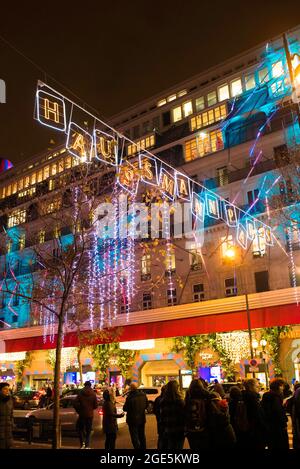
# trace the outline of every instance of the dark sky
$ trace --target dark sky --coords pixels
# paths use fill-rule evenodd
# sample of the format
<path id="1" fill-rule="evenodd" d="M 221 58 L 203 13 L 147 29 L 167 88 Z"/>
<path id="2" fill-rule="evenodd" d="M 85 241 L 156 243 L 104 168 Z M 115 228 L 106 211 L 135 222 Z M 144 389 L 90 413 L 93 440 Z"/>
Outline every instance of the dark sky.
<path id="1" fill-rule="evenodd" d="M 84 102 L 96 108 L 101 116 L 106 118 L 203 70 L 276 35 L 300 23 L 300 2 L 296 0 L 224 1 L 183 0 L 119 1 L 69 2 L 58 2 L 2 2 L 0 10 L 0 35 L 58 81 L 61 85 L 53 82 L 48 75 L 47 82 L 72 99 L 71 94 L 64 90 L 63 85 L 81 98 L 80 105 Z M 7 88 L 7 104 L 0 104 L 0 156 L 10 159 L 16 164 L 49 147 L 50 138 L 60 143 L 58 132 L 50 131 L 33 120 L 35 86 L 38 78 L 45 80 L 45 75 L 0 39 L 0 78 L 5 80 Z"/>

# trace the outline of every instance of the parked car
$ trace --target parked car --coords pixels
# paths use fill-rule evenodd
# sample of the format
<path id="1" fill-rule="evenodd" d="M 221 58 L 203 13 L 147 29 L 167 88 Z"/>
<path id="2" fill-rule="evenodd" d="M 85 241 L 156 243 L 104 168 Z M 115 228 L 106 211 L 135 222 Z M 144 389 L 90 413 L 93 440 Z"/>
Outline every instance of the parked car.
<path id="1" fill-rule="evenodd" d="M 155 399 L 159 396 L 161 392 L 161 388 L 159 387 L 148 387 L 140 386 L 138 389 L 142 391 L 146 394 L 148 401 L 147 413 L 153 413 L 153 407 Z M 117 396 L 116 399 L 117 404 L 124 405 L 124 404 L 128 395 L 130 391 L 126 391 L 122 396 Z"/>
<path id="2" fill-rule="evenodd" d="M 231 387 L 236 386 L 237 386 L 237 383 L 235 382 L 229 382 L 225 383 L 220 383 L 222 386 L 224 390 L 225 394 L 225 398 L 228 400 L 229 400 L 229 396 Z M 207 389 L 210 391 L 210 392 L 214 390 L 214 383 L 213 383 L 209 385 Z"/>
<path id="3" fill-rule="evenodd" d="M 15 409 L 25 409 L 25 410 L 38 407 L 40 399 L 41 394 L 37 391 L 29 391 L 23 390 L 17 392 L 12 395 L 13 403 Z"/>
<path id="4" fill-rule="evenodd" d="M 59 411 L 62 430 L 76 431 L 76 426 L 78 418 L 78 415 L 74 407 L 74 402 L 78 395 L 69 395 L 66 397 L 62 397 L 60 400 L 60 409 Z M 26 418 L 30 419 L 33 424 L 39 420 L 47 420 L 51 421 L 53 418 L 53 403 L 45 408 L 31 411 L 26 414 Z M 103 417 L 102 400 L 98 402 L 99 404 L 98 408 L 94 410 L 93 426 L 93 430 L 101 430 Z M 122 407 L 117 405 L 117 413 L 123 413 Z M 118 423 L 125 422 L 125 418 L 123 417 L 118 419 Z"/>

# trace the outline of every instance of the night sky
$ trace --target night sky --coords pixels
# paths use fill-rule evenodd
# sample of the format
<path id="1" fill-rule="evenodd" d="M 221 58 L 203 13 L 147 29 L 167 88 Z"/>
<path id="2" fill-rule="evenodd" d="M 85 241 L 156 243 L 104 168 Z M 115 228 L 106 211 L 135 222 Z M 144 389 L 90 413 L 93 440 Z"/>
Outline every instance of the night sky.
<path id="1" fill-rule="evenodd" d="M 0 39 L 0 78 L 5 80 L 7 89 L 7 104 L 0 104 L 0 156 L 10 159 L 15 164 L 30 158 L 39 152 L 51 147 L 51 139 L 58 143 L 65 141 L 62 136 L 38 124 L 33 118 L 35 88 L 37 79 L 45 80 L 59 91 L 81 104 L 86 103 L 97 109 L 100 116 L 108 121 L 110 116 L 128 107 L 204 70 L 300 23 L 300 2 L 295 0 L 275 1 L 232 1 L 216 2 L 163 0 L 157 1 L 119 1 L 100 2 L 80 2 L 80 6 L 73 2 L 2 2 L 0 9 L 0 35 L 24 55 L 20 55 Z M 24 56 L 36 63 L 45 73 L 36 68 Z M 59 83 L 55 83 L 50 77 L 55 78 Z M 80 100 L 71 95 L 72 91 Z"/>

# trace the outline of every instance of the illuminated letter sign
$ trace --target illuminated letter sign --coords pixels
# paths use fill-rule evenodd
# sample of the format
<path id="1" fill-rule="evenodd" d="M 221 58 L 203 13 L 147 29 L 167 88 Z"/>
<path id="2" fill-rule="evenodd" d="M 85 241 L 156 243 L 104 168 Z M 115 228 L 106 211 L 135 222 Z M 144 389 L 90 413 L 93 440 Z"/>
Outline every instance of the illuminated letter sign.
<path id="1" fill-rule="evenodd" d="M 170 199 L 174 199 L 175 193 L 175 178 L 162 167 L 160 172 L 159 183 L 160 188 L 165 195 Z"/>
<path id="2" fill-rule="evenodd" d="M 117 166 L 118 162 L 118 144 L 116 139 L 112 136 L 108 134 L 97 129 L 95 129 L 94 134 L 94 141 L 95 157 L 99 160 L 113 166 Z"/>
<path id="3" fill-rule="evenodd" d="M 210 194 L 206 193 L 205 198 L 206 196 L 206 207 L 207 215 L 212 218 L 218 219 L 220 218 L 219 211 L 219 199 L 217 196 Z"/>
<path id="4" fill-rule="evenodd" d="M 177 173 L 176 174 L 175 178 L 176 182 L 176 193 L 177 197 L 184 200 L 189 201 L 191 200 L 190 181 L 188 177 L 184 175 Z"/>
<path id="5" fill-rule="evenodd" d="M 137 174 L 137 169 L 135 166 L 128 162 L 125 163 L 119 166 L 118 171 L 118 182 L 121 187 L 128 192 L 134 195 L 137 191 L 138 187 L 139 178 Z"/>
<path id="6" fill-rule="evenodd" d="M 194 192 L 193 191 L 192 204 L 192 212 L 196 217 L 198 219 L 203 222 L 204 221 L 205 213 L 205 200 L 201 195 Z"/>
<path id="7" fill-rule="evenodd" d="M 65 103 L 62 99 L 44 91 L 38 90 L 36 95 L 37 111 L 37 118 L 41 124 L 42 124 L 60 131 L 66 131 L 66 120 Z"/>
<path id="8" fill-rule="evenodd" d="M 256 235 L 256 229 L 255 222 L 252 220 L 247 220 L 246 223 L 247 235 L 249 240 L 252 241 L 255 239 Z"/>
<path id="9" fill-rule="evenodd" d="M 157 162 L 156 162 L 155 158 L 153 158 L 145 154 L 140 154 L 139 157 L 139 168 L 141 171 L 141 181 L 151 185 L 157 186 L 158 184 Z"/>
<path id="10" fill-rule="evenodd" d="M 266 225 L 264 229 L 265 233 L 265 241 L 267 245 L 272 246 L 273 246 L 273 239 L 272 235 L 271 228 L 267 226 Z"/>
<path id="11" fill-rule="evenodd" d="M 243 249 L 246 249 L 247 247 L 247 231 L 245 227 L 241 224 L 238 224 L 237 231 L 237 240 L 240 245 Z"/>
<path id="12" fill-rule="evenodd" d="M 224 209 L 226 216 L 226 221 L 229 227 L 235 227 L 237 224 L 237 218 L 235 206 L 231 205 L 233 204 L 227 203 L 225 201 L 224 205 Z"/>
<path id="13" fill-rule="evenodd" d="M 89 160 L 91 156 L 92 152 L 93 143 L 93 139 L 91 135 L 83 129 L 73 122 L 70 122 L 69 127 L 66 145 L 66 147 L 70 152 L 70 153 L 79 158 Z"/>

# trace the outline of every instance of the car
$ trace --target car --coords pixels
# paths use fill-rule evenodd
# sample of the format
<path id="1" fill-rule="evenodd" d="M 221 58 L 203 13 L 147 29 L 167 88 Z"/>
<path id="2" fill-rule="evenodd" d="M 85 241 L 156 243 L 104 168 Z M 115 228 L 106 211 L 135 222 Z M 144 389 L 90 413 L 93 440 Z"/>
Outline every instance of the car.
<path id="1" fill-rule="evenodd" d="M 148 387 L 140 386 L 138 389 L 146 394 L 148 401 L 148 406 L 146 410 L 146 412 L 150 414 L 153 413 L 154 402 L 157 396 L 158 397 L 161 393 L 161 388 L 159 387 Z M 116 397 L 116 403 L 124 405 L 127 397 L 130 391 L 126 391 L 123 395 L 119 396 Z"/>
<path id="2" fill-rule="evenodd" d="M 229 399 L 230 389 L 234 386 L 238 386 L 238 383 L 234 382 L 228 382 L 224 383 L 220 383 L 222 386 L 225 393 L 225 397 L 228 401 Z M 212 383 L 208 386 L 207 390 L 211 392 L 214 391 L 214 383 Z"/>
<path id="3" fill-rule="evenodd" d="M 59 404 L 60 406 L 59 411 L 60 419 L 62 430 L 77 431 L 76 429 L 78 417 L 78 415 L 74 407 L 74 402 L 78 395 L 69 395 L 66 397 L 61 397 Z M 45 408 L 30 411 L 26 415 L 26 417 L 32 424 L 37 423 L 42 420 L 51 422 L 53 418 L 53 403 Z M 103 416 L 102 401 L 98 400 L 98 407 L 94 411 L 93 426 L 93 430 L 101 430 L 102 428 Z M 123 412 L 122 407 L 117 405 L 117 413 L 119 414 Z M 118 419 L 118 423 L 121 423 L 125 421 L 124 417 Z"/>
<path id="4" fill-rule="evenodd" d="M 22 390 L 17 392 L 12 395 L 13 403 L 15 409 L 23 409 L 25 410 L 38 407 L 40 400 L 41 394 L 37 391 L 26 390 Z"/>

